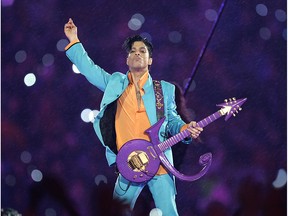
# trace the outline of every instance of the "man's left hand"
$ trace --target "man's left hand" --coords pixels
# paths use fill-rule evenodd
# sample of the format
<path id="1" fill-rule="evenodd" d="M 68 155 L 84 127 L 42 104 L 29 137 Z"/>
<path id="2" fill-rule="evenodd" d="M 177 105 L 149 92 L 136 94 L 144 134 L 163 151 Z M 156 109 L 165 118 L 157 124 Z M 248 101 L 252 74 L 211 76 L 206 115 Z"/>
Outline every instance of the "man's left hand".
<path id="1" fill-rule="evenodd" d="M 203 128 L 199 127 L 195 121 L 191 121 L 188 125 L 188 126 L 187 130 L 191 133 L 191 137 L 195 139 L 198 137 L 199 137 L 200 134 L 203 130 Z"/>

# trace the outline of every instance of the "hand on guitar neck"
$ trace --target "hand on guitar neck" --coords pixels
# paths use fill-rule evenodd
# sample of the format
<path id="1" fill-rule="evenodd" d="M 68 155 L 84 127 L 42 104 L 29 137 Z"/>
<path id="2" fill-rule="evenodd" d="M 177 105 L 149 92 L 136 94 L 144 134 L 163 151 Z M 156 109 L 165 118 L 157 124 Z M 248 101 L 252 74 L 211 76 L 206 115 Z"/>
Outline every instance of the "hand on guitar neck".
<path id="1" fill-rule="evenodd" d="M 191 121 L 187 126 L 188 126 L 187 129 L 191 134 L 191 137 L 195 139 L 199 137 L 200 134 L 203 130 L 203 128 L 198 126 L 196 122 L 195 121 Z"/>

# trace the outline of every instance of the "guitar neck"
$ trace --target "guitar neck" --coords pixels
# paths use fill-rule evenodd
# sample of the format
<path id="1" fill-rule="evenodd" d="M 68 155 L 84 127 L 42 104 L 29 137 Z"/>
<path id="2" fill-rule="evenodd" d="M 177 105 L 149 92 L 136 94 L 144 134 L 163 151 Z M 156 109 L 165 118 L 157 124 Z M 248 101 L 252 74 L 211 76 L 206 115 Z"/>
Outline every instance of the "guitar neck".
<path id="1" fill-rule="evenodd" d="M 158 145 L 159 148 L 163 151 L 164 151 L 169 148 L 191 135 L 191 134 L 188 129 L 190 128 L 187 128 L 181 132 L 171 137 Z M 204 128 L 205 127 L 219 118 L 225 114 L 222 112 L 221 111 L 223 110 L 218 110 L 218 111 L 198 122 L 197 121 L 197 126 Z"/>

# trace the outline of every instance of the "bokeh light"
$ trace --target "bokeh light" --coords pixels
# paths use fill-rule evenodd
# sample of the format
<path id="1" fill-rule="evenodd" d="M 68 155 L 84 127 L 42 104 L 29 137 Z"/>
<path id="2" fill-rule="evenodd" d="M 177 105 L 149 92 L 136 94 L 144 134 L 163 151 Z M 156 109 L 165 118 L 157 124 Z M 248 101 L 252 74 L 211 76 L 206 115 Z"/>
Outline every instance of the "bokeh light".
<path id="1" fill-rule="evenodd" d="M 75 64 L 73 64 L 72 67 L 72 71 L 77 74 L 80 74 L 80 72 Z"/>
<path id="2" fill-rule="evenodd" d="M 57 50 L 63 52 L 65 51 L 65 47 L 69 44 L 69 41 L 66 39 L 61 39 L 57 42 L 56 46 Z"/>
<path id="3" fill-rule="evenodd" d="M 215 21 L 217 19 L 218 15 L 216 11 L 212 9 L 209 9 L 205 11 L 205 16 L 207 20 L 211 21 Z"/>
<path id="4" fill-rule="evenodd" d="M 92 110 L 94 111 L 90 111 L 89 116 L 90 117 L 88 117 L 90 122 L 93 123 L 94 123 L 96 117 L 99 113 L 99 110 Z"/>
<path id="5" fill-rule="evenodd" d="M 36 75 L 35 77 L 34 73 L 29 73 L 25 75 L 24 80 L 25 85 L 29 87 L 34 85 L 36 81 Z"/>
<path id="6" fill-rule="evenodd" d="M 128 27 L 132 30 L 136 31 L 140 29 L 142 25 L 141 21 L 135 18 L 131 18 L 133 19 L 130 19 L 128 23 Z"/>
<path id="7" fill-rule="evenodd" d="M 102 182 L 104 182 L 106 185 L 108 181 L 106 176 L 100 174 L 96 176 L 95 179 L 95 183 L 97 186 Z"/>
<path id="8" fill-rule="evenodd" d="M 90 121 L 89 117 L 91 112 L 92 112 L 92 110 L 88 108 L 84 109 L 81 113 L 81 118 L 84 122 L 89 123 Z"/>
<path id="9" fill-rule="evenodd" d="M 31 173 L 31 177 L 35 182 L 39 182 L 42 181 L 43 175 L 41 171 L 37 169 L 33 170 Z"/>
<path id="10" fill-rule="evenodd" d="M 284 186 L 285 184 L 286 186 L 287 180 L 287 172 L 283 169 L 279 169 L 277 175 L 276 179 L 272 182 L 274 183 L 272 183 L 275 188 L 280 188 Z"/>
<path id="11" fill-rule="evenodd" d="M 27 56 L 27 55 L 26 51 L 22 50 L 19 50 L 15 55 L 15 59 L 17 63 L 22 63 L 26 60 Z"/>
<path id="12" fill-rule="evenodd" d="M 188 91 L 189 92 L 190 92 L 194 91 L 196 87 L 196 83 L 195 80 L 193 80 L 190 85 Z M 188 83 L 189 79 L 188 78 L 184 80 L 183 83 L 183 90 L 185 88 L 187 83 Z"/>
<path id="13" fill-rule="evenodd" d="M 53 55 L 48 53 L 49 54 L 45 54 L 42 59 L 42 62 L 44 66 L 48 67 L 54 64 L 54 56 Z"/>
<path id="14" fill-rule="evenodd" d="M 32 158 L 32 157 L 31 153 L 27 151 L 23 151 L 20 156 L 22 162 L 28 164 L 26 163 L 30 163 Z"/>
<path id="15" fill-rule="evenodd" d="M 131 18 L 128 23 L 128 26 L 131 30 L 136 31 L 140 29 L 145 21 L 145 19 L 143 15 L 138 13 L 134 14 Z"/>
<path id="16" fill-rule="evenodd" d="M 163 214 L 161 210 L 161 209 L 158 208 L 154 208 L 150 211 L 149 216 L 162 216 Z"/>
<path id="17" fill-rule="evenodd" d="M 180 32 L 176 31 L 171 31 L 173 32 L 170 32 L 168 36 L 170 41 L 173 43 L 177 43 L 181 42 L 182 38 L 182 36 Z"/>
<path id="18" fill-rule="evenodd" d="M 285 11 L 281 9 L 277 9 L 275 12 L 275 16 L 278 21 L 281 22 L 285 22 L 287 18 L 286 12 Z"/>
<path id="19" fill-rule="evenodd" d="M 262 4 L 257 4 L 256 7 L 256 11 L 258 15 L 263 16 L 267 16 L 268 12 L 268 7 L 267 9 L 266 5 Z"/>
<path id="20" fill-rule="evenodd" d="M 143 15 L 139 13 L 134 14 L 131 18 L 133 19 L 133 18 L 138 20 L 142 23 L 140 24 L 143 25 L 145 21 L 145 19 Z"/>
<path id="21" fill-rule="evenodd" d="M 45 211 L 45 216 L 57 216 L 57 215 L 56 211 L 52 208 L 47 208 Z"/>
<path id="22" fill-rule="evenodd" d="M 269 28 L 265 27 L 263 27 L 259 30 L 259 34 L 261 38 L 265 40 L 269 40 L 271 36 L 271 32 Z"/>

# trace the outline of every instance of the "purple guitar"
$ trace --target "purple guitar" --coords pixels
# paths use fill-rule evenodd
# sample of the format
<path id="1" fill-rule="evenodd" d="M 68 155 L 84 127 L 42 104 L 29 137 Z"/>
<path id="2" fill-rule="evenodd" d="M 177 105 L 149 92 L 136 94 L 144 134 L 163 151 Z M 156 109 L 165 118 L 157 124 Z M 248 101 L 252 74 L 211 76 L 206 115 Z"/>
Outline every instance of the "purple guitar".
<path id="1" fill-rule="evenodd" d="M 148 181 L 155 176 L 161 163 L 165 167 L 175 176 L 180 179 L 186 181 L 194 181 L 206 174 L 212 162 L 212 154 L 208 153 L 201 155 L 199 159 L 199 164 L 204 168 L 198 173 L 191 176 L 184 175 L 174 168 L 165 156 L 164 151 L 177 143 L 190 136 L 190 132 L 187 129 L 162 142 L 159 141 L 158 132 L 165 119 L 165 117 L 145 131 L 149 136 L 151 142 L 141 139 L 136 139 L 126 142 L 120 149 L 117 155 L 116 161 L 119 171 L 127 180 L 138 183 Z M 236 100 L 235 98 L 224 101 L 226 102 L 224 103 L 216 105 L 223 108 L 209 116 L 198 122 L 197 121 L 197 126 L 204 127 L 213 122 L 222 116 L 226 114 L 225 121 L 227 121 L 233 114 L 233 116 L 241 110 L 241 106 L 247 99 L 247 98 Z"/>

